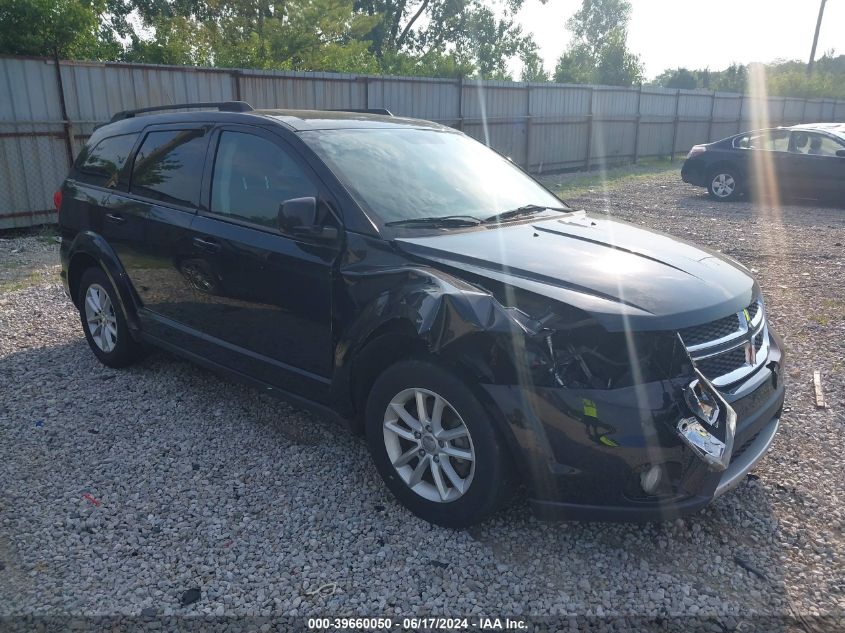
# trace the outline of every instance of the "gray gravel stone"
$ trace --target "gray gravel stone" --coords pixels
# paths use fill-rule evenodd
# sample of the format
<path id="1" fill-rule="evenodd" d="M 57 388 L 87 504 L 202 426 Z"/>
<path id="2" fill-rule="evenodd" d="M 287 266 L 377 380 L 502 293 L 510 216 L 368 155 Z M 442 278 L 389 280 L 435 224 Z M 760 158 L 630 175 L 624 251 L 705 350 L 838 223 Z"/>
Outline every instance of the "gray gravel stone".
<path id="1" fill-rule="evenodd" d="M 771 322 L 787 343 L 789 391 L 780 432 L 773 449 L 745 483 L 698 514 L 664 524 L 540 523 L 523 501 L 466 533 L 430 527 L 404 510 L 390 497 L 370 462 L 364 441 L 335 425 L 158 351 L 134 367 L 119 372 L 99 365 L 84 343 L 78 317 L 55 278 L 56 245 L 31 236 L 0 240 L 0 266 L 17 265 L 25 252 L 29 263 L 52 272 L 29 286 L 0 293 L 0 478 L 5 484 L 0 516 L 0 615 L 20 614 L 356 614 L 485 613 L 647 615 L 676 614 L 747 617 L 756 614 L 842 614 L 845 610 L 845 507 L 843 495 L 845 312 L 845 213 L 840 209 L 810 205 L 716 204 L 668 173 L 574 199 L 574 206 L 597 209 L 719 249 L 753 269 L 764 290 Z M 812 371 L 821 370 L 830 408 L 817 411 L 812 400 Z M 181 594 L 190 587 L 203 588 L 198 601 L 181 607 Z M 737 566 L 736 554 L 765 574 L 766 581 Z"/>

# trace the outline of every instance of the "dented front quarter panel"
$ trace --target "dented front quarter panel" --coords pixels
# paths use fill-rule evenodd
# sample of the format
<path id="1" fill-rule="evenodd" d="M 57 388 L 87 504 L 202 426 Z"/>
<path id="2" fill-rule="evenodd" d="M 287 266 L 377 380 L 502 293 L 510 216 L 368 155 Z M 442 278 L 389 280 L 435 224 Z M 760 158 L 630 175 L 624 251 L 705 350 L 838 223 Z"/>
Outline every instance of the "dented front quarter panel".
<path id="1" fill-rule="evenodd" d="M 513 368 L 490 360 L 496 341 L 507 341 L 507 347 L 500 350 L 506 352 L 519 340 L 524 331 L 510 311 L 485 290 L 455 276 L 421 263 L 417 265 L 395 251 L 388 242 L 356 234 L 349 234 L 345 260 L 341 262 L 339 283 L 343 290 L 334 294 L 340 298 L 336 310 L 335 385 L 340 398 L 350 389 L 354 359 L 373 338 L 388 325 L 400 324 L 425 344 L 428 353 L 462 362 L 483 374 L 477 377 L 487 381 L 502 380 L 501 367 Z"/>

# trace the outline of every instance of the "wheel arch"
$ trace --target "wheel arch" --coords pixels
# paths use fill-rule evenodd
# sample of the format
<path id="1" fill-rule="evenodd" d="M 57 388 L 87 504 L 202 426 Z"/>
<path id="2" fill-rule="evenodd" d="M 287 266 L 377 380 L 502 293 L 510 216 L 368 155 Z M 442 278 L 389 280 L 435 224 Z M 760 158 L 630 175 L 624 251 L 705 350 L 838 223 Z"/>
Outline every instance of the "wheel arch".
<path id="1" fill-rule="evenodd" d="M 395 318 L 387 321 L 375 328 L 359 347 L 359 351 L 353 354 L 349 364 L 348 399 L 352 414 L 350 418 L 353 432 L 360 434 L 364 428 L 364 414 L 366 399 L 375 380 L 391 365 L 402 360 L 426 354 L 428 350 L 425 342 L 407 319 Z"/>
<path id="2" fill-rule="evenodd" d="M 744 182 L 746 179 L 746 170 L 738 161 L 727 158 L 723 158 L 714 162 L 706 167 L 705 175 L 708 185 L 717 171 L 730 169 L 738 176 L 741 178 L 740 184 L 744 186 Z"/>
<path id="3" fill-rule="evenodd" d="M 378 377 L 391 365 L 406 359 L 418 358 L 440 364 L 458 373 L 482 400 L 485 396 L 484 390 L 475 386 L 478 382 L 507 382 L 518 374 L 510 355 L 496 352 L 502 349 L 497 337 L 492 333 L 484 331 L 469 332 L 441 347 L 434 347 L 428 339 L 417 331 L 414 324 L 408 318 L 396 317 L 386 321 L 375 328 L 352 355 L 343 379 L 338 383 L 347 385 L 345 394 L 338 394 L 341 401 L 348 400 L 351 410 L 351 418 L 355 420 L 353 430 L 359 431 L 363 428 L 362 415 L 369 389 Z"/>
<path id="4" fill-rule="evenodd" d="M 352 378 L 350 386 L 351 393 L 350 397 L 354 413 L 349 417 L 351 430 L 358 435 L 364 433 L 366 400 L 373 385 L 379 376 L 391 366 L 401 361 L 417 359 L 443 367 L 457 376 L 474 395 L 490 418 L 494 431 L 503 441 L 506 455 L 516 467 L 515 471 L 524 482 L 527 475 L 521 465 L 523 460 L 519 459 L 519 444 L 504 415 L 488 392 L 481 385 L 480 380 L 495 380 L 493 369 L 485 366 L 483 358 L 485 350 L 493 349 L 497 344 L 496 339 L 491 333 L 481 332 L 470 335 L 472 340 L 465 341 L 476 353 L 467 354 L 466 350 L 454 345 L 448 345 L 437 351 L 432 351 L 425 340 L 418 334 L 410 320 L 396 318 L 384 323 L 373 332 L 359 352 L 352 359 L 350 370 Z"/>
<path id="5" fill-rule="evenodd" d="M 120 307 L 126 318 L 127 324 L 133 339 L 140 340 L 140 323 L 137 310 L 138 304 L 125 271 L 117 256 L 102 236 L 90 231 L 78 233 L 69 249 L 67 273 L 68 287 L 74 305 L 78 308 L 79 285 L 85 270 L 94 267 L 101 269 L 106 275 L 117 293 Z"/>

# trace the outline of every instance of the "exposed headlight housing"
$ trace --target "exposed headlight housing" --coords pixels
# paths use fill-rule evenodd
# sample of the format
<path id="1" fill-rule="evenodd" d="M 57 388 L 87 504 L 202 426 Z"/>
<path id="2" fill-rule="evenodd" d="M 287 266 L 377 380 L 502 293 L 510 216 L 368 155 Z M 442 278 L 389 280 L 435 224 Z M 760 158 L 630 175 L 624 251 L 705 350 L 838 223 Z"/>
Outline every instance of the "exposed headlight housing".
<path id="1" fill-rule="evenodd" d="M 691 370 L 688 356 L 678 340 L 670 334 L 659 332 L 626 333 L 622 332 L 610 333 L 601 328 L 593 326 L 549 333 L 546 342 L 553 364 L 554 381 L 560 386 L 593 389 L 613 389 L 674 378 Z"/>

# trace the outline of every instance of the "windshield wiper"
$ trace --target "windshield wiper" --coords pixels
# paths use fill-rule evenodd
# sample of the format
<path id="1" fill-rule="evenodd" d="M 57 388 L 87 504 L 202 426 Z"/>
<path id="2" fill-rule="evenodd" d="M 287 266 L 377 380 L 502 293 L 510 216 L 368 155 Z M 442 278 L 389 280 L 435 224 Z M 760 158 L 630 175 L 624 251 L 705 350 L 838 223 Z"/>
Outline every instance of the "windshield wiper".
<path id="1" fill-rule="evenodd" d="M 449 216 L 408 218 L 385 223 L 386 226 L 408 226 L 431 227 L 453 227 L 476 226 L 482 222 L 478 217 L 467 215 L 451 215 Z"/>
<path id="2" fill-rule="evenodd" d="M 548 210 L 559 211 L 571 211 L 571 209 L 563 207 L 553 207 L 533 204 L 529 204 L 517 208 L 499 213 L 484 219 L 483 223 L 495 223 L 519 217 L 533 215 L 542 211 Z"/>

